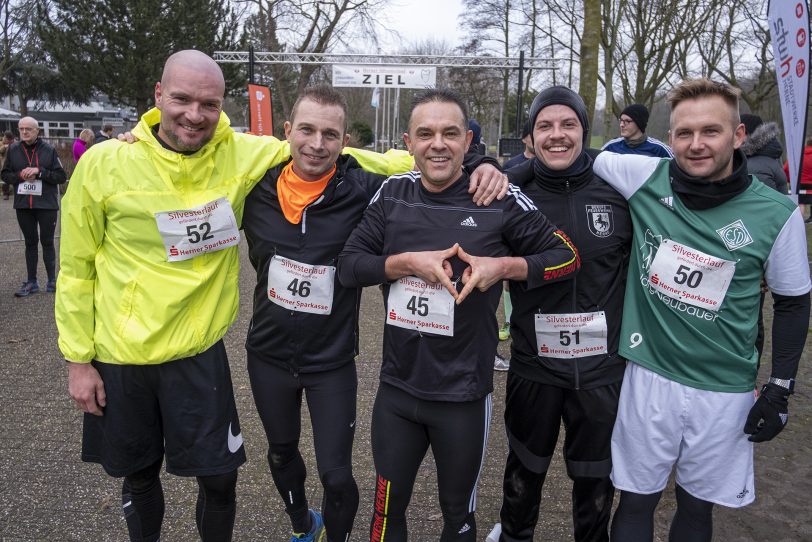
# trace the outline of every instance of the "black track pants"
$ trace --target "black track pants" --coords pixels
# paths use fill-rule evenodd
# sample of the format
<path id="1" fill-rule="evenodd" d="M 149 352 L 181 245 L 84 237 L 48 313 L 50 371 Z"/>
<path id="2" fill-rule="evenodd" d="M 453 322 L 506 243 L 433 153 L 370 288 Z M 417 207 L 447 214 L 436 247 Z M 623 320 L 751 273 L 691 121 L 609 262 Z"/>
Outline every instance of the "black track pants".
<path id="1" fill-rule="evenodd" d="M 48 280 L 56 279 L 55 266 L 56 258 L 54 240 L 58 210 L 54 209 L 16 209 L 18 222 L 25 240 L 25 252 L 28 281 L 37 281 L 38 250 L 37 243 L 41 243 L 43 250 L 43 260 L 46 270 Z"/>
<path id="2" fill-rule="evenodd" d="M 573 511 L 574 539 L 579 542 L 608 540 L 608 526 L 614 491 L 609 476 L 611 469 L 611 436 L 616 415 L 621 382 L 587 390 L 572 390 L 539 383 L 523 378 L 511 372 L 507 382 L 505 419 L 510 448 L 505 470 L 503 502 L 500 514 L 503 542 L 531 542 L 538 519 L 543 483 L 556 446 L 562 420 L 566 431 L 563 452 L 568 475 L 573 481 Z"/>

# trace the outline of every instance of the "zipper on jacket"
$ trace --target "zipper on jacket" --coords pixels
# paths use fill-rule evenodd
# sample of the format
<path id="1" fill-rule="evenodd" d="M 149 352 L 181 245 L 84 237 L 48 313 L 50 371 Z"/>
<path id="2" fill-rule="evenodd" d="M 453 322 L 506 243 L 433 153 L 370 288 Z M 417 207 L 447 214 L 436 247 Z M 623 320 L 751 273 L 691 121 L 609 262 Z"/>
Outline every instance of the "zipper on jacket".
<path id="1" fill-rule="evenodd" d="M 574 245 L 578 247 L 578 242 L 576 238 L 576 234 L 579 230 L 578 225 L 575 207 L 575 198 L 570 186 L 570 182 L 567 178 L 565 185 L 568 202 L 568 206 L 570 217 L 571 231 L 567 232 Z M 571 297 L 571 312 L 577 312 L 577 274 L 572 278 Z M 580 388 L 580 373 L 579 369 L 578 358 L 573 358 L 573 365 L 574 389 L 577 390 Z"/>

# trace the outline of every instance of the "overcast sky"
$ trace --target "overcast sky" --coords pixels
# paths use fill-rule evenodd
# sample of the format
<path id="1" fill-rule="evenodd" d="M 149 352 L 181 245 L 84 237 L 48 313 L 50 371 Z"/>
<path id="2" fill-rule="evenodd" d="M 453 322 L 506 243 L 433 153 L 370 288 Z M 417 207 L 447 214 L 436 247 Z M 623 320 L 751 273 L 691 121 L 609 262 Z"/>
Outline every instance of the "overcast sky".
<path id="1" fill-rule="evenodd" d="M 458 17 L 462 9 L 461 0 L 400 0 L 390 4 L 384 11 L 382 22 L 385 26 L 399 34 L 403 44 L 421 42 L 429 39 L 443 40 L 452 46 L 458 45 L 460 33 L 457 27 Z M 396 52 L 400 47 L 396 39 L 389 39 L 387 35 L 382 35 L 385 45 L 386 52 Z"/>

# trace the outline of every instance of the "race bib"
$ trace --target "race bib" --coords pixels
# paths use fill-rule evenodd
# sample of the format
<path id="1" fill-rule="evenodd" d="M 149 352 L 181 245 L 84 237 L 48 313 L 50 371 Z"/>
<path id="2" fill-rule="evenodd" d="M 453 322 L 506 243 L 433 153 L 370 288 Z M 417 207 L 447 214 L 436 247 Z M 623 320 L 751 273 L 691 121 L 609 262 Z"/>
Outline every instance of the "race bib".
<path id="1" fill-rule="evenodd" d="M 239 244 L 240 237 L 236 219 L 229 201 L 224 197 L 191 209 L 155 213 L 157 226 L 167 252 L 167 260 L 171 262 L 187 260 L 205 253 L 218 251 Z"/>
<path id="2" fill-rule="evenodd" d="M 719 311 L 735 271 L 735 262 L 715 257 L 665 238 L 660 245 L 649 271 L 649 283 L 656 290 L 667 296 L 691 305 L 714 311 Z"/>
<path id="3" fill-rule="evenodd" d="M 41 180 L 36 180 L 32 181 L 28 181 L 24 182 L 18 184 L 17 189 L 17 195 L 31 195 L 40 196 L 42 195 L 43 181 Z"/>
<path id="4" fill-rule="evenodd" d="M 329 315 L 332 309 L 336 267 L 305 264 L 289 259 L 274 255 L 269 265 L 268 284 L 268 298 L 274 303 L 289 310 L 316 314 Z"/>
<path id="5" fill-rule="evenodd" d="M 576 358 L 608 353 L 607 344 L 607 325 L 604 311 L 587 313 L 557 314 L 535 314 L 535 331 L 539 356 L 555 358 Z"/>
<path id="6" fill-rule="evenodd" d="M 454 336 L 454 316 L 455 300 L 442 284 L 431 284 L 413 276 L 408 276 L 400 279 L 391 285 L 389 292 L 386 324 L 403 328 L 416 330 L 421 332 L 446 336 Z"/>

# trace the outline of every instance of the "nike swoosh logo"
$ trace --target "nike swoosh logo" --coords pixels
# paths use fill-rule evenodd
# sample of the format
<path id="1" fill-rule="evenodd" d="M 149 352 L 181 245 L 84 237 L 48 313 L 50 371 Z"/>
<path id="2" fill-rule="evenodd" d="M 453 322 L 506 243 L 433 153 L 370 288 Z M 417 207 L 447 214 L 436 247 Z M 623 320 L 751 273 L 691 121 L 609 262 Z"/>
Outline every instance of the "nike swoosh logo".
<path id="1" fill-rule="evenodd" d="M 231 453 L 235 453 L 242 447 L 243 443 L 243 438 L 241 433 L 234 435 L 232 432 L 232 427 L 230 422 L 228 430 L 228 437 L 227 442 L 228 448 Z"/>
<path id="2" fill-rule="evenodd" d="M 350 423 L 350 428 L 353 428 L 355 424 L 355 419 L 354 421 Z"/>

